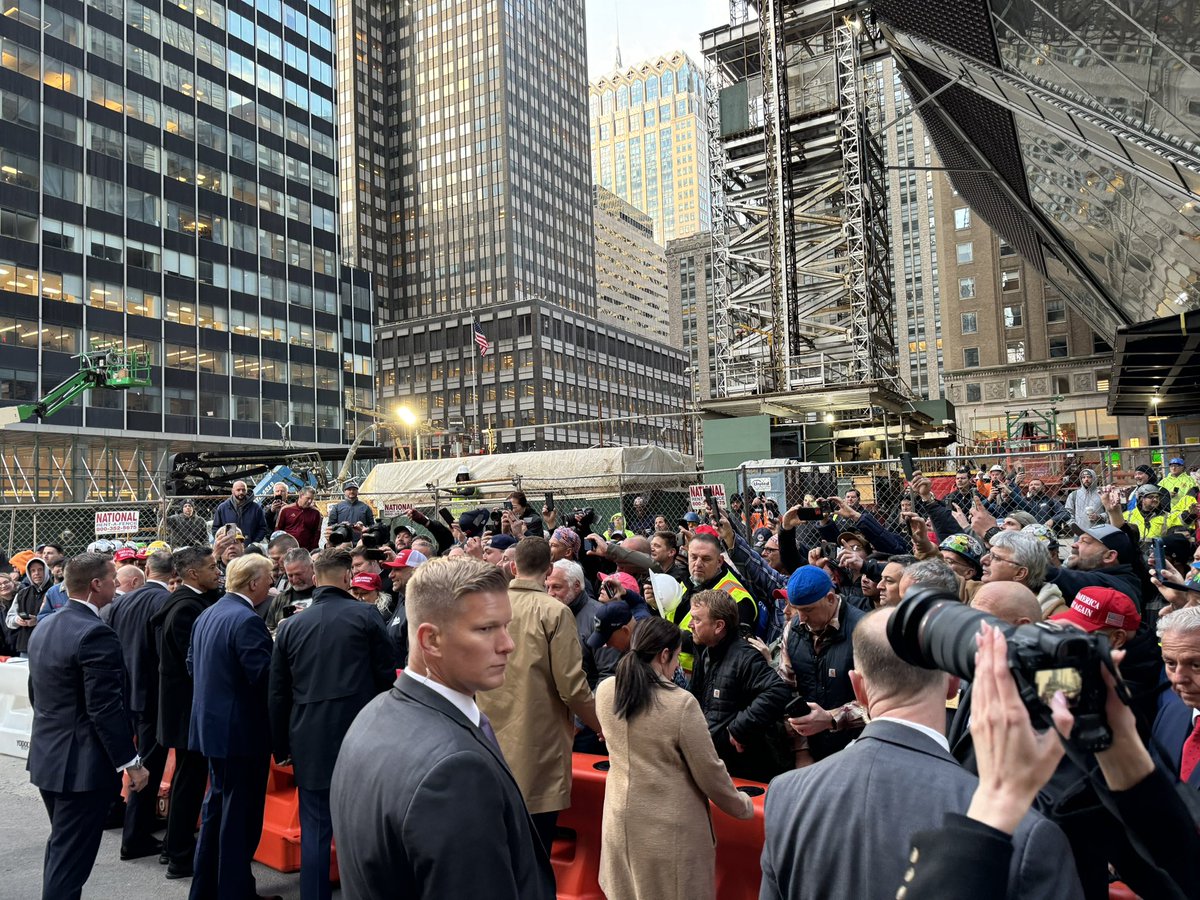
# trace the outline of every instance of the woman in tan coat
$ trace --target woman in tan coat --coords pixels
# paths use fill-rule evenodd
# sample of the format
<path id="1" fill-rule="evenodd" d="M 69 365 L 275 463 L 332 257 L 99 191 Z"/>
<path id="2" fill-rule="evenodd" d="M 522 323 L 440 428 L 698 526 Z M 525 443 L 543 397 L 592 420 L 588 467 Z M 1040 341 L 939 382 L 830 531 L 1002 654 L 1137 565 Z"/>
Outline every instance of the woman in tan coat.
<path id="1" fill-rule="evenodd" d="M 726 814 L 745 820 L 754 814 L 751 798 L 735 789 L 724 764 L 715 751 L 703 713 L 692 695 L 670 682 L 679 660 L 682 632 L 665 619 L 655 617 L 641 621 L 633 632 L 630 649 L 618 665 L 616 677 L 602 681 L 597 690 L 597 710 L 611 761 L 604 798 L 600 883 L 609 900 L 713 900 L 715 896 L 715 842 L 709 815 L 709 798 Z"/>

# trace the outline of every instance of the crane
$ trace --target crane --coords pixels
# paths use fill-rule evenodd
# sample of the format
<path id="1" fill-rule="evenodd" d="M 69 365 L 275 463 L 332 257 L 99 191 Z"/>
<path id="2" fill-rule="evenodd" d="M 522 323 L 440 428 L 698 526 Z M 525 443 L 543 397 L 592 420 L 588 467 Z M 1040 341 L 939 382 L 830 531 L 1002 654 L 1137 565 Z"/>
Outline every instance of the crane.
<path id="1" fill-rule="evenodd" d="M 43 420 L 53 415 L 85 391 L 95 389 L 122 390 L 150 385 L 150 354 L 146 352 L 133 352 L 106 350 L 79 354 L 79 370 L 60 383 L 39 401 L 0 408 L 0 427 L 18 424 L 34 419 Z"/>

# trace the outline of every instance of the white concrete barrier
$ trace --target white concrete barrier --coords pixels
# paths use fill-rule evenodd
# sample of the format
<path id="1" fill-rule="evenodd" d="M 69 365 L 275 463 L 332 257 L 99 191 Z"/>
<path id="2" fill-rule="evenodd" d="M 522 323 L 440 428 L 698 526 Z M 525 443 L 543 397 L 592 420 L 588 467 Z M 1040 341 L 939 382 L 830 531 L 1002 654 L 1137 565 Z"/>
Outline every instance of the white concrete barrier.
<path id="1" fill-rule="evenodd" d="M 33 717 L 33 712 L 28 693 L 29 668 L 27 659 L 13 659 L 0 665 L 0 754 L 28 759 Z"/>

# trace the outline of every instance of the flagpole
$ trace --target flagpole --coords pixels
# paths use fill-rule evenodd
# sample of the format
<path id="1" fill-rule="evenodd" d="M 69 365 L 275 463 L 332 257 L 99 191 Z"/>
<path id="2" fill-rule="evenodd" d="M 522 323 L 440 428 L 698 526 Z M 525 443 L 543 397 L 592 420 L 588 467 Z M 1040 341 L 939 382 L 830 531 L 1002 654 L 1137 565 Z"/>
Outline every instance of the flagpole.
<path id="1" fill-rule="evenodd" d="M 479 386 L 477 378 L 476 359 L 478 347 L 475 342 L 475 333 L 476 321 L 472 314 L 471 321 L 471 331 L 469 344 L 471 361 L 471 376 L 473 400 L 472 404 L 473 426 L 473 432 L 475 439 L 482 445 L 483 435 L 479 428 L 479 411 L 480 407 Z"/>

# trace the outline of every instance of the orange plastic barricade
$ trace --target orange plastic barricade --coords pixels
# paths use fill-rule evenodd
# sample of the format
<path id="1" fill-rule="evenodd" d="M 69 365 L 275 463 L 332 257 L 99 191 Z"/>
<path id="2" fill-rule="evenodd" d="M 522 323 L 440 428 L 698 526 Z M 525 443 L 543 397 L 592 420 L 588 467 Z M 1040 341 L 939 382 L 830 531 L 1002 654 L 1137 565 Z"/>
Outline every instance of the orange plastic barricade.
<path id="1" fill-rule="evenodd" d="M 733 784 L 753 798 L 754 816 L 747 820 L 735 819 L 715 809 L 711 810 L 716 843 L 716 896 L 724 900 L 757 900 L 762 877 L 761 858 L 764 841 L 764 809 L 766 785 L 735 778 Z"/>
<path id="2" fill-rule="evenodd" d="M 297 792 L 292 766 L 279 766 L 272 761 L 269 776 L 264 808 L 264 818 L 261 838 L 254 856 L 255 860 L 269 867 L 285 873 L 297 872 L 300 868 L 300 824 Z M 332 850 L 330 878 L 335 884 L 339 880 L 335 845 Z"/>
<path id="3" fill-rule="evenodd" d="M 557 900 L 606 900 L 598 882 L 604 790 L 609 764 L 607 757 L 575 753 L 573 759 L 572 804 L 570 808 L 560 812 L 557 829 L 571 832 L 555 841 L 551 857 L 557 880 Z M 736 820 L 714 809 L 712 819 L 717 842 L 716 855 L 716 895 L 723 900 L 757 900 L 761 878 L 760 860 L 764 841 L 763 809 L 766 789 L 765 784 L 735 779 L 734 784 L 753 797 L 755 815 L 750 820 Z"/>
<path id="4" fill-rule="evenodd" d="M 606 776 L 609 761 L 606 757 L 575 753 L 573 759 L 571 807 L 560 812 L 557 822 L 557 829 L 569 831 L 568 835 L 555 841 L 551 856 L 556 878 L 558 900 L 606 900 L 598 882 L 601 842 L 601 824 Z"/>
<path id="5" fill-rule="evenodd" d="M 1128 886 L 1121 882 L 1112 882 L 1109 887 L 1109 900 L 1139 900 L 1139 896 L 1134 893 Z"/>

